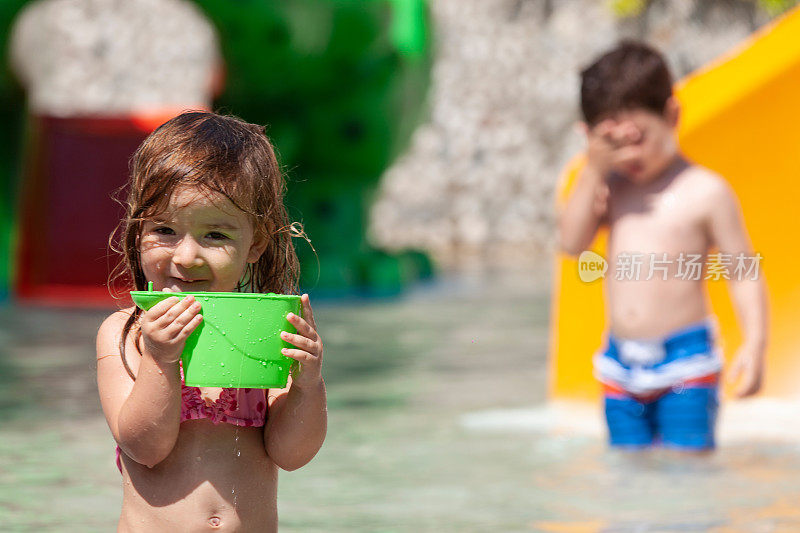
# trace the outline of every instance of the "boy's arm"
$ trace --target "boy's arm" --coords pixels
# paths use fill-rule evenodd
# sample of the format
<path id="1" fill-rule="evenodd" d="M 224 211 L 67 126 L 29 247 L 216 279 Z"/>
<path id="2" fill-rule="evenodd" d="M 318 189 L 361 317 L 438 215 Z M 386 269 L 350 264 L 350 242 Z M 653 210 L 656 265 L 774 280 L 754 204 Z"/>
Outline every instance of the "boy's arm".
<path id="1" fill-rule="evenodd" d="M 609 188 L 606 180 L 609 174 L 613 149 L 609 140 L 611 133 L 611 125 L 606 121 L 591 129 L 585 128 L 587 140 L 587 163 L 581 171 L 565 206 L 559 215 L 559 246 L 564 253 L 574 256 L 578 255 L 590 246 L 598 229 L 606 216 L 608 206 Z"/>
<path id="2" fill-rule="evenodd" d="M 744 340 L 735 357 L 730 377 L 732 381 L 739 379 L 739 384 L 736 389 L 736 395 L 740 397 L 750 396 L 758 392 L 761 386 L 767 341 L 768 319 L 767 291 L 759 269 L 756 279 L 751 275 L 740 275 L 734 272 L 737 256 L 742 257 L 749 263 L 754 254 L 746 229 L 739 204 L 733 191 L 720 177 L 718 182 L 714 185 L 710 205 L 709 225 L 711 238 L 719 253 L 729 255 L 731 259 L 729 287 L 732 294 Z"/>
<path id="3" fill-rule="evenodd" d="M 565 206 L 559 215 L 559 244 L 562 251 L 570 256 L 577 256 L 590 246 L 600 225 L 606 213 L 609 190 L 604 177 L 598 170 L 588 164 L 581 172 Z"/>

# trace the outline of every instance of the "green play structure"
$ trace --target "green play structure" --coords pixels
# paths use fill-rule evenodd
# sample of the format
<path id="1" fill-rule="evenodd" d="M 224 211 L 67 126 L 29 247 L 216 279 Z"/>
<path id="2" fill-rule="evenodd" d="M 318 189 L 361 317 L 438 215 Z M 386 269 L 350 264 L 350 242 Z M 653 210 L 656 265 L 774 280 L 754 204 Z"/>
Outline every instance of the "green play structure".
<path id="1" fill-rule="evenodd" d="M 16 204 L 20 171 L 24 111 L 23 106 L 24 96 L 21 88 L 12 77 L 8 64 L 4 62 L 0 67 L 0 303 L 8 298 L 12 277 L 13 254 L 17 213 Z M 0 4 L 0 30 L 2 34 L 8 36 L 14 16 L 26 2 L 22 0 L 8 0 Z M 0 53 L 4 58 L 8 58 L 8 43 L 6 38 L 1 44 Z"/>
<path id="2" fill-rule="evenodd" d="M 289 176 L 287 204 L 291 218 L 302 222 L 314 246 L 295 240 L 303 269 L 301 282 L 304 289 L 329 294 L 395 294 L 410 282 L 433 274 L 429 258 L 419 251 L 391 254 L 372 248 L 366 241 L 366 215 L 381 174 L 406 146 L 411 133 L 424 117 L 431 60 L 430 17 L 424 0 L 195 0 L 217 29 L 226 66 L 225 91 L 214 104 L 215 110 L 239 116 L 251 122 L 266 124 Z M 14 235 L 19 213 L 15 212 L 24 125 L 23 94 L 5 64 L 0 71 L 0 213 L 0 299 L 13 288 Z M 6 0 L 0 4 L 0 26 L 7 34 L 14 16 L 27 0 Z"/>

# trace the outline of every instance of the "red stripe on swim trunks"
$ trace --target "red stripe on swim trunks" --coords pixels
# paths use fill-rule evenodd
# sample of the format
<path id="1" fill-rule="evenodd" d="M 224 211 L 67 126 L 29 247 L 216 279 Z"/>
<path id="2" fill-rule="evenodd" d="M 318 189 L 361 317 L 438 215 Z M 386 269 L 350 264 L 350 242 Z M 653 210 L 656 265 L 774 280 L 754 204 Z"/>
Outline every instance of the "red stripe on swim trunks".
<path id="1" fill-rule="evenodd" d="M 612 397 L 621 399 L 628 398 L 633 396 L 642 401 L 647 401 L 658 397 L 669 389 L 662 390 L 647 394 L 639 395 L 633 395 L 618 384 L 614 383 L 603 383 L 603 392 L 606 397 Z M 709 374 L 709 375 L 682 381 L 677 385 L 683 385 L 683 388 L 692 387 L 712 386 L 718 384 L 720 373 Z"/>

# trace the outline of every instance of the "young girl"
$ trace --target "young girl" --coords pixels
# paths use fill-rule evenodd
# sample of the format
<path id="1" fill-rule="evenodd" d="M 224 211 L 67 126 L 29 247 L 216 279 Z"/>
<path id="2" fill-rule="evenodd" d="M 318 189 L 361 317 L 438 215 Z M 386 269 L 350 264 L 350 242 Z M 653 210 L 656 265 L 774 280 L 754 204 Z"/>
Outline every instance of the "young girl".
<path id="1" fill-rule="evenodd" d="M 282 352 L 300 363 L 284 390 L 199 388 L 184 386 L 180 355 L 187 337 L 201 322 L 200 305 L 191 297 L 166 299 L 145 312 L 133 307 L 111 314 L 100 327 L 97 339 L 98 388 L 104 413 L 117 445 L 118 465 L 123 477 L 123 502 L 118 531 L 277 531 L 277 469 L 293 470 L 309 463 L 324 442 L 327 420 L 326 395 L 321 369 L 323 349 L 307 294 L 302 296 L 304 318 L 290 314 L 287 320 L 297 328 L 297 334 L 281 333 L 282 338 L 296 347 Z M 124 266 L 137 290 L 144 290 L 149 280 L 157 291 L 240 291 L 290 293 L 297 289 L 297 261 L 291 239 L 296 230 L 289 222 L 282 202 L 284 182 L 272 148 L 261 127 L 230 117 L 204 112 L 187 112 L 163 124 L 144 141 L 133 157 L 127 215 L 123 223 Z"/>

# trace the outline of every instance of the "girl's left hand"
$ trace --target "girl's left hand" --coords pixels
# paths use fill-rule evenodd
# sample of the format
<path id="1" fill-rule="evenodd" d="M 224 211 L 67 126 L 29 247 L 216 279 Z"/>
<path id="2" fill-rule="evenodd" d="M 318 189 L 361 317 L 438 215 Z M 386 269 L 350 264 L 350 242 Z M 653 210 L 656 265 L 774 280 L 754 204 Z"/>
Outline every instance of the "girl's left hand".
<path id="1" fill-rule="evenodd" d="M 287 316 L 288 321 L 296 328 L 298 334 L 292 334 L 285 331 L 281 332 L 281 338 L 299 349 L 282 348 L 282 354 L 299 362 L 298 368 L 292 371 L 292 387 L 297 386 L 301 388 L 314 386 L 321 382 L 321 367 L 323 355 L 323 346 L 321 338 L 317 332 L 308 294 L 304 294 L 301 298 L 305 319 L 292 313 Z"/>

